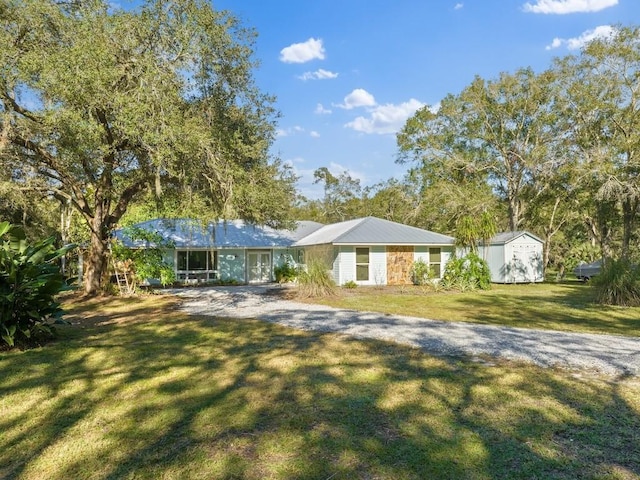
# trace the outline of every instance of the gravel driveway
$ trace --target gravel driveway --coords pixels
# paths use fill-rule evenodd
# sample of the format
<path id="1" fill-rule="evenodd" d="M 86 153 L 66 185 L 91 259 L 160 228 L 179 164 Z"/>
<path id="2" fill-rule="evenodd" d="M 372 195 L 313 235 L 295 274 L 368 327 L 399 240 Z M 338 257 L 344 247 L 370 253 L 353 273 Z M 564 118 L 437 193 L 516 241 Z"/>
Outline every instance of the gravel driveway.
<path id="1" fill-rule="evenodd" d="M 170 290 L 183 299 L 182 308 L 189 313 L 237 318 L 256 318 L 294 328 L 327 332 L 338 332 L 359 338 L 372 338 L 393 341 L 421 348 L 427 352 L 440 355 L 485 355 L 532 362 L 541 366 L 558 366 L 571 369 L 589 370 L 611 375 L 640 375 L 640 338 L 606 335 L 570 333 L 483 325 L 457 322 L 444 322 L 412 317 L 340 309 L 285 300 L 266 292 L 274 286 L 246 286 L 242 287 L 219 287 Z"/>

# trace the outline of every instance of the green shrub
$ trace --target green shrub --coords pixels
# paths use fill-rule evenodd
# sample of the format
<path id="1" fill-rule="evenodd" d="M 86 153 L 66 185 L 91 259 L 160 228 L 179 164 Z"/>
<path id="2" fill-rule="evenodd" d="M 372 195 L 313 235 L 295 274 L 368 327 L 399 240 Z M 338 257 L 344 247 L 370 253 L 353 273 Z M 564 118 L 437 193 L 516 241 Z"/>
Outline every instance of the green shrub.
<path id="1" fill-rule="evenodd" d="M 432 277 L 430 267 L 424 260 L 418 258 L 413 264 L 411 270 L 411 278 L 414 285 L 425 285 L 429 284 Z"/>
<path id="2" fill-rule="evenodd" d="M 140 283 L 148 279 L 158 279 L 161 285 L 165 286 L 174 283 L 176 279 L 173 266 L 165 262 L 163 256 L 163 250 L 173 247 L 171 243 L 166 241 L 159 233 L 150 231 L 137 227 L 126 227 L 122 232 L 133 241 L 142 241 L 146 242 L 146 248 L 127 248 L 119 240 L 114 240 L 112 244 L 112 254 L 119 270 L 124 273 L 131 274 L 132 281 L 130 285 L 130 293 L 134 293 Z"/>
<path id="3" fill-rule="evenodd" d="M 599 274 L 591 279 L 592 284 L 595 288 L 596 292 L 596 299 L 598 303 L 610 305 L 631 306 L 640 306 L 640 266 L 632 263 L 626 260 L 610 260 L 605 265 Z"/>
<path id="4" fill-rule="evenodd" d="M 474 252 L 471 252 L 460 258 L 453 257 L 447 262 L 444 274 L 442 280 L 442 287 L 465 291 L 479 289 L 487 290 L 491 288 L 491 275 L 487 263 Z"/>
<path id="5" fill-rule="evenodd" d="M 298 278 L 298 295 L 308 298 L 335 295 L 336 291 L 336 285 L 325 263 L 317 260 L 311 260 L 305 269 L 300 271 Z"/>
<path id="6" fill-rule="evenodd" d="M 296 266 L 287 262 L 286 262 L 281 265 L 274 267 L 274 273 L 276 282 L 281 283 L 287 283 L 296 280 L 298 274 L 298 270 Z"/>
<path id="7" fill-rule="evenodd" d="M 54 300 L 56 295 L 69 288 L 56 261 L 71 249 L 72 245 L 56 250 L 53 236 L 29 246 L 22 228 L 2 221 L 0 225 L 0 332 L 1 344 L 12 347 L 18 344 L 27 345 L 52 336 L 54 332 L 53 323 L 61 321 L 62 313 L 59 303 Z"/>
<path id="8" fill-rule="evenodd" d="M 358 286 L 356 282 L 352 280 L 349 280 L 343 284 L 343 287 L 349 289 L 354 289 Z"/>

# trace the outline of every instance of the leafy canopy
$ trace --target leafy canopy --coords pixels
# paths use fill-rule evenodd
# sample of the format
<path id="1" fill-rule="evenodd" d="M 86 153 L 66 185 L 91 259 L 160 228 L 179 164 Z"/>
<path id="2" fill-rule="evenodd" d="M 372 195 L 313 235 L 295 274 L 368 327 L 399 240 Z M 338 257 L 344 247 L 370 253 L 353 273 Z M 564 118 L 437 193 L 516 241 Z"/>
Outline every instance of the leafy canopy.
<path id="1" fill-rule="evenodd" d="M 152 192 L 160 212 L 208 218 L 236 218 L 276 226 L 288 223 L 288 210 L 294 192 L 292 172 L 267 153 L 273 140 L 277 115 L 271 98 L 257 90 L 251 74 L 256 65 L 251 55 L 254 32 L 243 28 L 231 14 L 214 10 L 210 2 L 199 0 L 148 0 L 135 10 L 112 9 L 107 1 L 1 0 L 0 11 L 0 169 L 10 172 L 15 188 L 43 192 L 71 205 L 81 214 L 91 234 L 87 273 L 92 290 L 106 267 L 103 260 L 110 233 L 130 206 Z"/>

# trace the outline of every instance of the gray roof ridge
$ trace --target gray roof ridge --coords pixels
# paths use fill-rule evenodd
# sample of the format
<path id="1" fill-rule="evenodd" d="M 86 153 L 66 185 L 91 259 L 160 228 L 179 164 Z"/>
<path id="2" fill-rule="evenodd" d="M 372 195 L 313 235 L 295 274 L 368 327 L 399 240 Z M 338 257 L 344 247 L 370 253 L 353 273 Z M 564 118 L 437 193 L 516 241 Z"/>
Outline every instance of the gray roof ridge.
<path id="1" fill-rule="evenodd" d="M 352 227 L 345 231 L 341 234 L 338 237 L 334 238 L 332 243 L 336 243 L 337 242 L 342 238 L 365 222 L 367 220 L 372 218 L 374 217 L 369 216 L 367 217 L 363 217 L 345 221 L 340 223 L 345 223 L 349 221 L 354 221 L 356 222 Z"/>

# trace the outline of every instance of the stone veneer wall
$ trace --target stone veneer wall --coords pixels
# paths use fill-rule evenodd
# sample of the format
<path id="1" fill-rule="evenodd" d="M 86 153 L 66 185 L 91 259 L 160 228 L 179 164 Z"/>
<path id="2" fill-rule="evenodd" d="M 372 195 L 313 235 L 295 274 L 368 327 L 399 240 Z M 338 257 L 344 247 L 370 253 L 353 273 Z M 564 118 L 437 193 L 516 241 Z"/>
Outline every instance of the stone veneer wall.
<path id="1" fill-rule="evenodd" d="M 406 285 L 412 283 L 411 274 L 411 270 L 414 260 L 414 246 L 387 246 L 387 285 Z"/>

